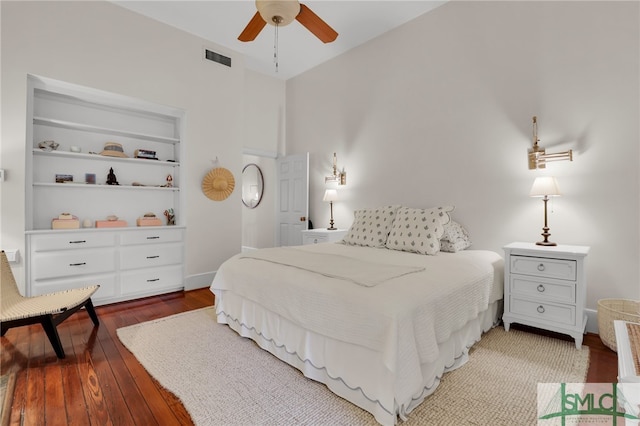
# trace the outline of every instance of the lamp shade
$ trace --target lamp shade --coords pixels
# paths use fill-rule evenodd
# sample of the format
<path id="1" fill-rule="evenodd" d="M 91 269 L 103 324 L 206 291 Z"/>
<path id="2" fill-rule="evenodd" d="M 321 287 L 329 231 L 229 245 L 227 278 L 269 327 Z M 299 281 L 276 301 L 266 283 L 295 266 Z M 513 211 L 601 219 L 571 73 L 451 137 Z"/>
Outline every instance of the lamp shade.
<path id="1" fill-rule="evenodd" d="M 335 189 L 326 189 L 324 194 L 323 201 L 326 202 L 332 202 L 337 201 L 337 190 Z"/>
<path id="2" fill-rule="evenodd" d="M 537 177 L 533 184 L 529 195 L 532 197 L 556 196 L 560 196 L 561 194 L 555 177 Z"/>

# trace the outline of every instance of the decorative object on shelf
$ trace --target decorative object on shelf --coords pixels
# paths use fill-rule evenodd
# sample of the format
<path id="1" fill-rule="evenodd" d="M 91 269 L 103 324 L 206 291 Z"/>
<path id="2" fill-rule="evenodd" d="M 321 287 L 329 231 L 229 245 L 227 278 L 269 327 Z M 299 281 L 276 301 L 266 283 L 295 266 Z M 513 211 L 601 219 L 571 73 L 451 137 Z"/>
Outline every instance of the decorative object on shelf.
<path id="1" fill-rule="evenodd" d="M 143 149 L 136 149 L 134 152 L 134 157 L 137 158 L 142 159 L 146 159 L 159 160 L 156 156 L 156 151 L 149 150 Z"/>
<path id="2" fill-rule="evenodd" d="M 109 173 L 107 177 L 106 184 L 109 185 L 119 185 L 115 174 L 112 167 L 111 169 L 110 167 Z"/>
<path id="3" fill-rule="evenodd" d="M 92 222 L 90 219 L 84 219 L 82 224 L 84 228 L 89 228 L 93 227 L 93 223 Z"/>
<path id="4" fill-rule="evenodd" d="M 232 174 L 227 168 L 218 167 L 213 169 L 203 178 L 202 185 L 202 190 L 205 195 L 212 200 L 217 201 L 221 201 L 229 197 L 233 191 L 235 186 L 235 180 Z"/>
<path id="5" fill-rule="evenodd" d="M 537 133 L 537 117 L 533 115 L 533 145 L 532 149 L 528 151 L 528 166 L 530 170 L 535 169 L 539 169 L 546 168 L 546 162 L 566 160 L 572 161 L 572 150 L 555 153 L 546 153 L 544 148 L 539 147 L 538 143 L 539 141 Z"/>
<path id="6" fill-rule="evenodd" d="M 71 146 L 70 148 L 70 152 L 76 153 L 80 153 L 81 152 L 81 148 L 77 146 Z"/>
<path id="7" fill-rule="evenodd" d="M 118 218 L 118 216 L 114 215 L 109 215 L 108 217 L 107 215 L 107 220 L 97 220 L 96 223 L 96 228 L 104 228 L 121 227 L 125 227 L 127 226 L 127 222 Z"/>
<path id="8" fill-rule="evenodd" d="M 80 223 L 78 218 L 69 213 L 62 213 L 56 218 L 52 219 L 52 229 L 76 229 L 80 228 Z"/>
<path id="9" fill-rule="evenodd" d="M 67 174 L 57 174 L 56 173 L 55 178 L 56 183 L 72 183 L 73 181 L 73 175 Z"/>
<path id="10" fill-rule="evenodd" d="M 173 178 L 171 174 L 168 174 L 166 178 L 166 182 L 165 187 L 171 188 L 172 186 L 173 188 Z"/>
<path id="11" fill-rule="evenodd" d="M 96 184 L 96 175 L 91 173 L 86 173 L 85 176 L 85 180 L 86 184 Z"/>
<path id="12" fill-rule="evenodd" d="M 261 170 L 257 164 L 251 163 L 244 166 L 242 173 L 242 201 L 245 206 L 252 209 L 256 208 L 260 203 L 263 195 L 264 185 L 263 175 Z"/>
<path id="13" fill-rule="evenodd" d="M 550 196 L 560 196 L 561 194 L 558 187 L 556 179 L 553 177 L 537 177 L 534 182 L 529 195 L 532 197 L 543 197 L 544 207 L 544 224 L 542 236 L 544 237 L 544 241 L 536 242 L 537 245 L 550 246 L 556 246 L 556 243 L 548 241 L 548 237 L 550 236 L 549 229 L 547 222 L 547 203 Z"/>
<path id="14" fill-rule="evenodd" d="M 150 212 L 144 214 L 143 217 L 138 218 L 136 222 L 138 227 L 139 226 L 161 226 L 162 224 L 161 219 L 157 217 L 154 213 Z"/>
<path id="15" fill-rule="evenodd" d="M 329 230 L 336 230 L 338 229 L 334 227 L 333 210 L 333 202 L 338 200 L 337 199 L 337 190 L 335 189 L 326 189 L 325 192 L 323 199 L 324 202 L 329 202 L 330 206 L 330 226 L 326 229 Z"/>
<path id="16" fill-rule="evenodd" d="M 164 211 L 164 214 L 167 220 L 167 225 L 170 226 L 176 225 L 175 224 L 175 217 L 174 210 L 171 208 Z"/>
<path id="17" fill-rule="evenodd" d="M 112 142 L 106 142 L 102 152 L 101 151 L 100 155 L 113 157 L 128 158 L 128 157 L 124 152 L 122 145 L 120 143 Z"/>
<path id="18" fill-rule="evenodd" d="M 52 140 L 47 140 L 39 143 L 38 146 L 41 150 L 49 152 L 52 151 L 57 150 L 58 146 L 60 145 L 56 142 Z"/>
<path id="19" fill-rule="evenodd" d="M 342 172 L 337 170 L 337 157 L 335 151 L 333 155 L 332 175 L 325 177 L 325 184 L 346 185 L 346 172 L 343 166 Z"/>

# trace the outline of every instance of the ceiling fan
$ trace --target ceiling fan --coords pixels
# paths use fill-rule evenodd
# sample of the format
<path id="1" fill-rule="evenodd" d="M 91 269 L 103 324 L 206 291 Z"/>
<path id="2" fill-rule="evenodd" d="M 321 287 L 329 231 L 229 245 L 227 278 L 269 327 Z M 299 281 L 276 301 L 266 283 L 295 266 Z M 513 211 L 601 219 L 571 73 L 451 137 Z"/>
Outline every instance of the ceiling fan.
<path id="1" fill-rule="evenodd" d="M 256 5 L 257 11 L 253 17 L 237 39 L 244 42 L 253 41 L 265 26 L 268 23 L 277 27 L 287 25 L 295 19 L 323 42 L 326 43 L 333 42 L 339 34 L 306 6 L 297 0 L 256 0 Z"/>

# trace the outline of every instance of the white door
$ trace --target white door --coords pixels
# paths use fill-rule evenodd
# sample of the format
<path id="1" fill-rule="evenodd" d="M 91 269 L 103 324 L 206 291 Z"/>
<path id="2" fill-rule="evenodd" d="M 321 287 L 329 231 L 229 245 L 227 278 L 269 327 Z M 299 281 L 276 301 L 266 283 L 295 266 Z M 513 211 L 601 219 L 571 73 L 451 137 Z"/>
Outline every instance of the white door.
<path id="1" fill-rule="evenodd" d="M 309 171 L 309 153 L 281 157 L 277 159 L 277 180 L 278 184 L 276 238 L 276 246 L 285 246 L 302 245 L 302 236 L 301 231 L 308 228 Z"/>

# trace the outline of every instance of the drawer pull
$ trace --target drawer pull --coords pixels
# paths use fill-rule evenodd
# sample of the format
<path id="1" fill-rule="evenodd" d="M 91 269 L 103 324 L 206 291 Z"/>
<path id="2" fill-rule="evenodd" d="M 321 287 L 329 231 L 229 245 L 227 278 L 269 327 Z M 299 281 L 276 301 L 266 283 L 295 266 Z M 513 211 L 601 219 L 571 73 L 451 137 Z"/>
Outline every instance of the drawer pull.
<path id="1" fill-rule="evenodd" d="M 69 241 L 69 244 L 75 244 L 86 243 L 86 240 L 78 240 L 74 241 Z"/>
<path id="2" fill-rule="evenodd" d="M 545 308 L 541 305 L 540 304 L 537 308 L 538 313 L 542 313 L 541 314 L 545 312 Z"/>
<path id="3" fill-rule="evenodd" d="M 545 265 L 542 263 L 540 263 L 537 267 L 538 271 L 542 271 L 541 272 L 545 270 Z"/>
<path id="4" fill-rule="evenodd" d="M 545 287 L 541 284 L 539 285 L 538 285 L 537 289 L 539 292 L 543 292 L 545 291 Z"/>
<path id="5" fill-rule="evenodd" d="M 156 239 L 160 239 L 160 237 L 158 236 L 150 236 L 148 237 L 145 238 L 149 240 Z"/>
<path id="6" fill-rule="evenodd" d="M 70 266 L 81 266 L 86 265 L 86 262 L 82 262 L 80 263 L 74 263 L 68 265 Z"/>
<path id="7" fill-rule="evenodd" d="M 156 279 L 148 279 L 147 282 L 153 282 L 161 280 L 158 278 L 154 278 Z"/>
<path id="8" fill-rule="evenodd" d="M 155 255 L 153 256 L 148 256 L 145 258 L 149 259 L 153 259 L 161 257 L 159 255 Z"/>

